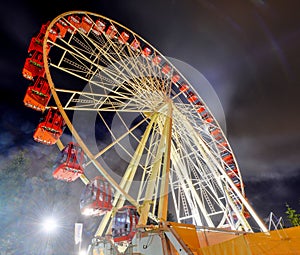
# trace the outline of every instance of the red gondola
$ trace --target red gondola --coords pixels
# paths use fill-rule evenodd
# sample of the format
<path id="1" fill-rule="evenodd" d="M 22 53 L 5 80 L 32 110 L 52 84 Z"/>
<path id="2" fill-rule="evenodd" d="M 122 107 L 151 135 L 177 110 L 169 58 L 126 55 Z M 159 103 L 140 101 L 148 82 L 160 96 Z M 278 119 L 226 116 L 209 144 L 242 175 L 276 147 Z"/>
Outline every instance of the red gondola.
<path id="1" fill-rule="evenodd" d="M 227 174 L 230 178 L 233 178 L 237 176 L 238 174 L 238 170 L 235 164 L 236 163 L 232 163 L 228 164 L 226 167 L 225 165 L 225 170 Z"/>
<path id="2" fill-rule="evenodd" d="M 226 141 L 222 135 L 223 134 L 220 134 L 214 137 L 217 143 L 217 146 L 219 150 L 228 149 L 229 149 L 228 143 Z"/>
<path id="3" fill-rule="evenodd" d="M 189 88 L 189 86 L 185 83 L 181 83 L 179 86 L 179 90 L 182 92 L 186 92 Z"/>
<path id="4" fill-rule="evenodd" d="M 113 38 L 114 38 L 117 33 L 118 32 L 116 27 L 114 25 L 110 25 L 107 30 L 106 33 L 108 37 L 112 39 Z"/>
<path id="5" fill-rule="evenodd" d="M 156 55 L 152 60 L 153 65 L 158 65 L 162 60 L 162 58 L 158 55 Z"/>
<path id="6" fill-rule="evenodd" d="M 112 200 L 114 191 L 109 182 L 102 176 L 97 176 L 91 183 L 87 184 L 81 195 L 80 204 L 80 210 L 82 215 L 91 216 L 100 216 L 104 214 L 112 209 Z"/>
<path id="7" fill-rule="evenodd" d="M 201 115 L 204 121 L 209 122 L 209 123 L 213 122 L 213 119 L 210 114 L 202 112 Z"/>
<path id="8" fill-rule="evenodd" d="M 229 151 L 225 150 L 221 152 L 221 156 L 222 158 L 225 162 L 229 162 L 233 161 L 233 156 Z"/>
<path id="9" fill-rule="evenodd" d="M 189 102 L 193 103 L 197 101 L 198 99 L 198 98 L 195 94 L 194 92 L 190 91 L 189 93 L 188 91 L 188 95 L 187 98 Z"/>
<path id="10" fill-rule="evenodd" d="M 64 120 L 60 113 L 58 109 L 52 108 L 50 108 L 47 112 L 44 118 L 42 118 L 35 131 L 33 135 L 34 140 L 41 143 L 48 145 L 52 145 L 55 144 L 60 137 L 62 135 L 65 124 Z"/>
<path id="11" fill-rule="evenodd" d="M 171 70 L 171 66 L 167 64 L 165 64 L 162 68 L 161 70 L 163 74 L 164 73 L 166 76 Z"/>
<path id="12" fill-rule="evenodd" d="M 123 31 L 118 38 L 119 43 L 124 44 L 127 42 L 130 36 L 126 31 Z"/>
<path id="13" fill-rule="evenodd" d="M 221 145 L 226 143 L 224 139 L 224 138 L 221 133 L 219 134 L 214 136 L 215 140 L 217 141 L 217 145 Z"/>
<path id="14" fill-rule="evenodd" d="M 29 86 L 27 90 L 23 101 L 25 105 L 26 106 L 38 111 L 44 111 L 51 97 L 51 94 L 50 87 L 47 81 L 48 80 L 43 77 L 40 76 L 35 78 L 33 84 Z"/>
<path id="15" fill-rule="evenodd" d="M 118 243 L 123 242 L 130 242 L 134 236 L 136 232 L 136 224 L 137 226 L 139 220 L 139 216 L 137 212 L 137 209 L 133 206 L 128 205 L 119 209 L 116 213 L 113 220 L 112 227 L 112 235 L 114 242 Z"/>
<path id="16" fill-rule="evenodd" d="M 74 27 L 78 29 L 80 27 L 81 23 L 81 18 L 79 16 L 75 15 L 70 15 L 69 17 L 68 15 L 68 20 Z"/>
<path id="17" fill-rule="evenodd" d="M 144 57 L 148 57 L 151 53 L 151 49 L 150 48 L 146 46 L 146 48 L 145 46 L 141 52 L 141 55 Z"/>
<path id="18" fill-rule="evenodd" d="M 228 176 L 231 178 L 233 178 L 233 177 L 238 175 L 238 173 L 237 169 L 233 169 L 235 170 L 227 171 L 226 171 Z"/>
<path id="19" fill-rule="evenodd" d="M 236 163 L 233 163 L 229 164 L 229 165 L 225 167 L 226 172 L 231 171 L 237 172 L 237 168 L 235 164 Z"/>
<path id="20" fill-rule="evenodd" d="M 56 26 L 58 27 L 60 36 L 62 38 L 64 38 L 67 32 L 69 31 L 70 27 L 66 22 L 61 19 L 60 20 L 59 19 L 57 23 L 56 21 Z"/>
<path id="21" fill-rule="evenodd" d="M 195 105 L 197 109 L 198 114 L 199 113 L 201 113 L 205 111 L 205 108 L 202 102 L 198 100 L 199 101 L 195 102 Z"/>
<path id="22" fill-rule="evenodd" d="M 103 33 L 104 30 L 106 26 L 104 22 L 100 20 L 96 20 L 95 24 L 92 28 L 92 32 L 97 35 L 99 36 L 102 32 Z"/>
<path id="23" fill-rule="evenodd" d="M 228 144 L 225 140 L 222 134 L 220 129 L 216 127 L 214 127 L 209 130 L 211 135 L 214 137 L 217 143 L 217 146 L 219 150 L 229 149 L 227 148 L 229 148 Z"/>
<path id="24" fill-rule="evenodd" d="M 35 76 L 44 76 L 45 74 L 45 72 L 43 60 L 43 54 L 39 51 L 36 50 L 31 52 L 28 58 L 26 58 L 23 70 L 22 71 L 23 77 L 29 80 L 33 80 Z"/>
<path id="25" fill-rule="evenodd" d="M 132 50 L 136 50 L 140 47 L 140 43 L 138 39 L 135 38 L 131 43 L 130 46 Z"/>
<path id="26" fill-rule="evenodd" d="M 180 79 L 180 75 L 178 74 L 174 74 L 176 75 L 173 75 L 171 79 L 173 83 L 177 83 Z"/>
<path id="27" fill-rule="evenodd" d="M 55 42 L 58 37 L 61 37 L 59 28 L 56 24 L 49 30 L 48 37 L 52 42 Z"/>
<path id="28" fill-rule="evenodd" d="M 68 182 L 70 182 L 74 181 L 84 173 L 84 169 L 87 159 L 83 151 L 79 145 L 72 142 L 70 142 L 61 152 L 58 159 L 57 160 L 55 165 L 55 169 L 52 175 L 56 179 Z"/>
<path id="29" fill-rule="evenodd" d="M 85 16 L 82 19 L 79 29 L 81 31 L 86 34 L 87 33 L 89 32 L 93 25 L 93 24 L 92 20 Z"/>
<path id="30" fill-rule="evenodd" d="M 49 22 L 47 23 L 42 25 L 42 26 L 37 36 L 36 36 L 32 38 L 28 49 L 28 53 L 35 51 L 37 51 L 41 53 L 43 52 L 43 42 L 46 31 L 49 24 Z M 48 54 L 50 49 L 50 45 L 47 45 L 47 54 Z"/>
<path id="31" fill-rule="evenodd" d="M 221 136 L 221 130 L 219 128 L 215 127 L 214 127 L 210 129 L 210 134 L 215 137 L 219 136 L 220 134 Z"/>
<path id="32" fill-rule="evenodd" d="M 42 42 L 43 37 L 42 39 L 37 37 L 33 37 L 31 40 L 28 50 L 28 53 L 34 51 L 38 51 L 42 53 L 43 49 L 43 44 L 42 46 L 43 40 Z M 50 46 L 51 45 L 47 44 L 46 49 L 46 53 L 48 54 L 50 50 Z"/>

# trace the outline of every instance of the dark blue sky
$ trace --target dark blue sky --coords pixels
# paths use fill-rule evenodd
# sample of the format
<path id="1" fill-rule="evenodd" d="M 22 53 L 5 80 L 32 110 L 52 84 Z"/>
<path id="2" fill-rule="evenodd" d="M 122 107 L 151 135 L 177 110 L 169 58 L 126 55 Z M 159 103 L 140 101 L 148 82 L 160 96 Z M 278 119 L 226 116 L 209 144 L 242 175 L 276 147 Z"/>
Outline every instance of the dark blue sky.
<path id="1" fill-rule="evenodd" d="M 17 148 L 32 145 L 32 133 L 41 115 L 24 106 L 22 101 L 29 82 L 22 77 L 22 70 L 27 53 L 27 49 L 31 38 L 40 28 L 43 23 L 66 11 L 83 10 L 94 12 L 110 18 L 126 26 L 140 35 L 166 56 L 178 59 L 187 63 L 203 74 L 215 90 L 220 100 L 225 112 L 228 139 L 239 163 L 246 187 L 247 197 L 261 217 L 267 217 L 271 210 L 279 216 L 283 216 L 286 202 L 299 209 L 300 159 L 300 69 L 300 17 L 298 13 L 300 2 L 296 0 L 284 1 L 236 0 L 232 1 L 220 0 L 180 0 L 148 1 L 138 0 L 118 1 L 112 0 L 100 1 L 43 1 L 42 6 L 34 1 L 22 1 L 12 0 L 1 4 L 1 55 L 0 64 L 1 80 L 0 151 L 3 156 Z"/>

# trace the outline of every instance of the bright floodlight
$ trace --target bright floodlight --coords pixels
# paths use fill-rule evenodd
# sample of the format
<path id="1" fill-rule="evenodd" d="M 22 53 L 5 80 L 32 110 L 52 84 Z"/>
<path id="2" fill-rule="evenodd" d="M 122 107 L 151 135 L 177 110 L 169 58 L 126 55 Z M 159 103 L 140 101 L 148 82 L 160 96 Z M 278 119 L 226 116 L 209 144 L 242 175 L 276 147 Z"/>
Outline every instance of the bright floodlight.
<path id="1" fill-rule="evenodd" d="M 44 231 L 50 233 L 54 231 L 57 227 L 57 223 L 55 219 L 53 218 L 46 218 L 43 222 L 42 224 Z"/>

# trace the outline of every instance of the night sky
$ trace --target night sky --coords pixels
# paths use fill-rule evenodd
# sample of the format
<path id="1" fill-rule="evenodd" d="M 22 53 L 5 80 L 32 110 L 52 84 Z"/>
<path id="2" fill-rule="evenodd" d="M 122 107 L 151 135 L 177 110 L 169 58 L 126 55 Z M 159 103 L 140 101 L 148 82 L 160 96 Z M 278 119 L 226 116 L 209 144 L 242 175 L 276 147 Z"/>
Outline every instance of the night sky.
<path id="1" fill-rule="evenodd" d="M 279 0 L 270 1 L 256 0 L 153 0 L 149 1 L 137 0 L 49 1 L 42 1 L 43 7 L 39 6 L 39 2 L 11 0 L 1 4 L 1 47 L 0 70 L 1 74 L 0 129 L 0 150 L 2 159 L 11 152 L 21 148 L 34 147 L 32 134 L 40 115 L 23 105 L 23 98 L 29 82 L 22 77 L 22 70 L 30 40 L 40 28 L 42 24 L 64 12 L 74 10 L 84 10 L 100 14 L 116 21 L 126 26 L 148 41 L 164 55 L 185 62 L 200 72 L 209 81 L 220 101 L 224 111 L 226 120 L 226 134 L 239 164 L 245 185 L 246 194 L 250 202 L 261 218 L 267 218 L 271 210 L 278 216 L 284 216 L 285 203 L 289 203 L 294 208 L 300 210 L 300 95 L 300 1 L 296 0 L 283 1 Z"/>

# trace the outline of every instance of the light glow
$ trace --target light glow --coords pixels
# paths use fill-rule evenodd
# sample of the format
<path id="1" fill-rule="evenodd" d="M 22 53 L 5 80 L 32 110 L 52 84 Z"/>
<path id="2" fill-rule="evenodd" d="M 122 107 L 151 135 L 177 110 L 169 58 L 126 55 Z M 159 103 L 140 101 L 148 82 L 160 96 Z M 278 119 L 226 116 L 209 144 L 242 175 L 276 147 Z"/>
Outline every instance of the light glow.
<path id="1" fill-rule="evenodd" d="M 57 228 L 58 226 L 57 222 L 53 217 L 49 217 L 49 218 L 44 219 L 43 224 L 42 222 L 43 229 L 45 232 L 50 233 L 54 232 Z"/>

